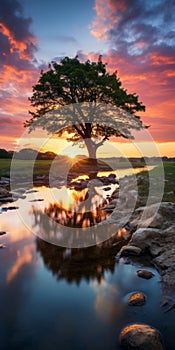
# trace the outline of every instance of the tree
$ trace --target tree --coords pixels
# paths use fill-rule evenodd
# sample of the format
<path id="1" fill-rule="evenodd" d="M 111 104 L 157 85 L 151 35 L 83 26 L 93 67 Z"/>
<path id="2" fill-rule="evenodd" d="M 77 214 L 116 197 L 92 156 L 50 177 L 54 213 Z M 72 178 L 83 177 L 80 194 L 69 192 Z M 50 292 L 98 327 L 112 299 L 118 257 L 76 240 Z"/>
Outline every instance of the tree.
<path id="1" fill-rule="evenodd" d="M 136 112 L 145 111 L 145 107 L 142 103 L 138 101 L 138 96 L 135 94 L 129 94 L 126 89 L 122 88 L 122 84 L 117 76 L 117 71 L 111 74 L 107 72 L 106 67 L 102 60 L 102 56 L 99 57 L 97 62 L 91 62 L 88 60 L 84 63 L 80 62 L 77 56 L 73 58 L 66 57 L 59 62 L 61 63 L 52 62 L 49 66 L 47 72 L 41 71 L 40 77 L 37 84 L 33 88 L 33 94 L 29 99 L 34 110 L 28 112 L 33 116 L 30 120 L 26 121 L 25 126 L 31 130 L 37 127 L 41 127 L 46 130 L 59 136 L 66 134 L 67 141 L 71 141 L 75 144 L 82 143 L 87 147 L 89 158 L 96 158 L 96 150 L 107 140 L 112 136 L 123 137 L 129 139 L 133 138 L 131 131 L 132 129 L 139 130 L 145 127 Z M 66 107 L 63 114 L 61 107 Z M 108 110 L 105 106 L 109 106 Z"/>

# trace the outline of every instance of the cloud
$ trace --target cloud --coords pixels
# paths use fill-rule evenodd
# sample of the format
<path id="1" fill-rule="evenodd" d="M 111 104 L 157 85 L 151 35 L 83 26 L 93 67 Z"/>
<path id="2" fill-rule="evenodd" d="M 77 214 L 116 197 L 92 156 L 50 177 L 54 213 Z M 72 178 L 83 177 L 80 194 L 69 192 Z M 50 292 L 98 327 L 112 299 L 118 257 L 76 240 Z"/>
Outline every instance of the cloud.
<path id="1" fill-rule="evenodd" d="M 0 27 L 0 43 L 1 41 L 0 50 L 0 100 L 1 104 L 0 108 L 1 124 L 1 132 L 5 132 L 9 135 L 20 136 L 23 127 L 23 123 L 27 116 L 29 107 L 28 100 L 28 95 L 31 90 L 32 85 L 35 83 L 39 74 L 39 69 L 35 58 L 35 54 L 37 50 L 37 39 L 34 34 L 29 30 L 32 22 L 32 18 L 25 18 L 23 14 L 23 9 L 18 0 L 1 0 Z"/>
<path id="2" fill-rule="evenodd" d="M 101 40 L 104 38 L 108 46 L 109 50 L 103 54 L 103 60 L 108 63 L 107 67 L 110 72 L 117 70 L 124 87 L 131 93 L 135 92 L 140 96 L 140 100 L 147 106 L 146 112 L 142 119 L 147 123 L 152 125 L 150 131 L 157 140 L 167 140 L 171 141 L 174 139 L 173 132 L 175 133 L 174 119 L 175 105 L 174 99 L 175 91 L 175 34 L 173 13 L 175 12 L 175 3 L 171 0 L 156 0 L 152 2 L 146 1 L 132 0 L 132 4 L 130 0 L 96 0 L 95 4 L 96 16 L 91 26 L 91 33 Z M 81 57 L 93 59 L 98 56 L 97 52 L 86 55 L 80 52 Z M 161 123 L 164 119 L 168 120 L 167 126 L 167 130 L 161 129 Z"/>
<path id="3" fill-rule="evenodd" d="M 32 18 L 24 18 L 23 13 L 22 5 L 16 0 L 1 0 L 0 28 L 1 36 L 3 35 L 6 39 L 6 50 L 3 52 L 8 55 L 11 54 L 18 53 L 19 57 L 24 59 L 28 59 L 33 57 L 33 53 L 35 52 L 36 48 L 36 37 L 32 34 L 30 30 L 30 26 L 32 22 Z"/>
<path id="4" fill-rule="evenodd" d="M 175 9 L 175 3 L 170 0 L 157 0 L 153 2 L 132 0 L 132 5 L 130 0 L 122 0 L 124 1 L 116 0 L 96 0 L 95 11 L 96 9 L 96 17 L 91 26 L 91 32 L 99 38 L 104 37 L 113 42 L 119 50 L 124 49 L 124 51 L 131 55 L 136 55 L 141 52 L 150 51 L 150 46 L 155 47 L 161 45 L 161 43 L 167 43 L 172 45 L 175 41 L 174 34 L 174 20 L 172 15 Z"/>

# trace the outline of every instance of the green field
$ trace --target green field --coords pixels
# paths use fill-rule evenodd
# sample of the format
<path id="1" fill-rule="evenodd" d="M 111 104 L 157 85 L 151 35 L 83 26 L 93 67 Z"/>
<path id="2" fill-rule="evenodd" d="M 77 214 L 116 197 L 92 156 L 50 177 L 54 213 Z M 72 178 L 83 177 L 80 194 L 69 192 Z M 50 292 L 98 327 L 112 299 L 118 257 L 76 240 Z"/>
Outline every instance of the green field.
<path id="1" fill-rule="evenodd" d="M 162 201 L 171 202 L 175 203 L 175 162 L 163 162 L 163 166 L 164 174 L 162 174 L 161 170 L 159 166 L 154 168 L 148 172 L 146 171 L 141 172 L 140 174 L 143 177 L 140 184 L 139 185 L 139 194 L 140 198 L 145 198 L 145 202 L 148 195 L 149 189 L 149 178 L 156 182 L 155 183 L 155 193 L 157 190 L 159 185 L 159 181 L 163 182 L 162 181 L 162 175 L 163 175 L 164 191 Z M 155 194 L 153 188 L 153 195 Z"/>
<path id="2" fill-rule="evenodd" d="M 71 167 L 70 166 L 74 163 L 68 158 L 69 159 L 63 161 L 59 160 L 55 161 L 51 160 L 36 160 L 34 164 L 34 173 L 33 171 L 34 176 L 38 176 L 37 175 L 41 176 L 49 174 L 50 169 L 51 165 L 55 171 L 58 171 L 60 175 L 65 173 L 66 169 Z M 31 160 L 20 160 L 16 159 L 14 164 L 13 162 L 13 169 L 15 169 L 15 173 L 20 176 L 23 176 L 28 175 L 29 172 L 33 166 L 33 161 Z M 0 176 L 6 177 L 10 177 L 10 173 L 11 159 L 0 159 Z M 116 169 L 118 167 L 119 169 L 128 167 L 128 163 L 124 162 L 115 163 L 117 162 L 115 161 L 108 161 L 107 163 L 112 169 Z M 139 161 L 131 163 L 133 167 L 139 167 L 144 166 L 143 162 Z M 103 160 L 99 160 L 98 163 L 100 164 L 104 164 Z"/>
<path id="3" fill-rule="evenodd" d="M 164 168 L 164 192 L 163 201 L 169 201 L 175 203 L 175 162 L 163 162 Z M 34 176 L 41 176 L 48 175 L 52 166 L 53 171 L 60 175 L 64 175 L 68 166 L 70 169 L 70 163 L 62 162 L 54 162 L 51 160 L 36 160 L 34 166 L 34 170 L 33 172 Z M 143 179 L 139 185 L 139 196 L 146 199 L 149 189 L 149 177 L 152 177 L 158 184 L 160 173 L 160 167 L 156 167 L 150 171 L 148 176 L 148 171 L 143 171 L 141 174 Z M 24 177 L 28 175 L 31 170 L 32 165 L 32 161 L 28 160 L 15 160 L 15 175 L 20 177 Z M 10 171 L 11 159 L 0 159 L 0 176 L 6 177 L 10 177 Z M 156 185 L 155 188 L 156 191 Z"/>
<path id="4" fill-rule="evenodd" d="M 15 168 L 14 168 L 16 173 L 22 176 L 24 176 L 28 174 L 30 169 L 31 169 L 33 162 L 29 160 L 15 160 Z M 34 174 L 37 175 L 44 175 L 48 174 L 52 161 L 50 160 L 36 160 L 35 163 L 34 170 Z M 7 177 L 11 176 L 10 175 L 11 159 L 0 159 L 0 176 Z"/>

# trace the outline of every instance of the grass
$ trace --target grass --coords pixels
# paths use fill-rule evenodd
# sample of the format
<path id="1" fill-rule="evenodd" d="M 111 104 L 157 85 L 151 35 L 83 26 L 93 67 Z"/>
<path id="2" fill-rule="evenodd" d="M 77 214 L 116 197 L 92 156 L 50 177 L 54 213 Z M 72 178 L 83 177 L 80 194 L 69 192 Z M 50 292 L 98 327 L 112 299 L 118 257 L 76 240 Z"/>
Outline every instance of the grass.
<path id="1" fill-rule="evenodd" d="M 0 176 L 9 176 L 9 169 L 11 160 L 7 159 L 0 159 Z"/>
<path id="2" fill-rule="evenodd" d="M 69 167 L 71 166 L 71 161 L 65 163 L 58 161 L 54 162 L 54 164 L 52 160 L 36 160 L 35 163 L 34 170 L 34 174 L 35 176 L 39 176 L 48 175 L 50 170 L 51 165 L 58 169 L 59 173 L 64 174 L 65 170 Z M 32 164 L 33 161 L 29 160 L 15 160 L 15 174 L 18 176 L 24 176 L 28 174 L 31 168 Z M 0 177 L 10 177 L 10 173 L 11 159 L 0 159 Z M 126 168 L 128 167 L 128 163 L 124 162 L 119 162 L 117 165 L 116 161 L 114 162 L 110 161 L 107 165 L 111 166 L 112 169 L 121 168 Z M 135 167 L 140 167 L 144 165 L 143 162 L 137 161 L 139 162 L 133 162 L 132 166 Z M 106 161 L 99 160 L 98 163 L 104 166 L 105 162 Z"/>
<path id="3" fill-rule="evenodd" d="M 26 176 L 29 172 L 32 166 L 32 161 L 28 160 L 16 160 L 15 163 L 15 174 L 20 176 Z M 34 170 L 34 174 L 37 175 L 45 175 L 49 173 L 50 168 L 52 161 L 48 160 L 37 160 L 35 163 Z M 0 159 L 0 176 L 7 177 L 11 176 L 10 175 L 11 160 L 9 159 Z"/>
<path id="4" fill-rule="evenodd" d="M 53 160 L 36 160 L 34 163 L 34 168 L 33 165 L 33 161 L 31 160 L 15 160 L 15 161 L 14 165 L 12 162 L 13 175 L 21 177 L 24 177 L 31 173 L 32 171 L 34 176 L 42 176 L 49 175 L 49 173 L 51 168 L 51 166 L 53 171 L 54 171 L 59 175 L 64 175 L 65 171 L 71 166 L 71 163 L 57 161 L 53 162 Z M 10 177 L 11 171 L 11 160 L 9 159 L 0 159 L 0 177 Z"/>
<path id="5" fill-rule="evenodd" d="M 163 162 L 164 168 L 164 188 L 163 201 L 169 201 L 175 203 L 175 190 L 174 186 L 175 182 L 175 162 Z M 53 167 L 53 161 L 51 160 L 36 160 L 34 167 L 34 176 L 39 176 L 48 175 L 52 165 L 53 171 L 59 175 L 65 175 L 66 171 L 71 164 L 59 162 L 55 162 Z M 139 184 L 139 197 L 143 199 L 148 196 L 149 188 L 149 179 L 152 179 L 155 183 L 155 191 L 157 191 L 158 186 L 160 178 L 160 167 L 156 167 L 149 172 L 145 171 L 138 174 L 143 176 Z M 28 160 L 16 160 L 15 167 L 15 176 L 27 176 L 30 170 L 32 165 L 32 161 Z M 11 159 L 0 159 L 0 176 L 6 177 L 10 177 L 10 171 Z M 154 187 L 153 190 L 154 193 Z"/>
<path id="6" fill-rule="evenodd" d="M 152 191 L 152 195 L 156 195 L 156 194 L 159 189 L 159 185 L 161 191 L 162 187 L 162 181 L 164 184 L 164 188 L 162 201 L 175 203 L 175 186 L 174 188 L 175 180 L 175 162 L 163 162 L 163 167 L 164 173 L 162 173 L 162 168 L 161 170 L 160 166 L 154 168 L 148 172 L 149 171 L 144 171 L 138 174 L 139 194 L 139 196 L 142 200 L 144 205 L 145 204 L 149 191 L 149 186 L 151 180 L 155 185 L 154 184 Z M 139 180 L 139 174 L 143 177 Z"/>

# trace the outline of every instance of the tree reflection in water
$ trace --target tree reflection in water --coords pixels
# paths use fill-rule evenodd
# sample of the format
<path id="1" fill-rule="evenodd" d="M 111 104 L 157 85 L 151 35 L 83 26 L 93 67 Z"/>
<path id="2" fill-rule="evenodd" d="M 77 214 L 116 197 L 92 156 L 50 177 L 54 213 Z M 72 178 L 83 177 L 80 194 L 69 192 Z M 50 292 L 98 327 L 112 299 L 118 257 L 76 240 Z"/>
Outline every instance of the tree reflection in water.
<path id="1" fill-rule="evenodd" d="M 62 201 L 48 204 L 50 205 L 45 208 L 43 212 L 39 209 L 36 209 L 33 205 L 33 213 L 35 217 L 35 225 L 39 224 L 42 226 L 43 221 L 43 217 L 46 215 L 53 220 L 58 223 L 65 226 L 77 228 L 77 227 L 82 228 L 93 226 L 97 224 L 106 219 L 109 215 L 105 211 L 101 209 L 107 204 L 107 200 L 102 198 L 103 197 L 94 192 L 96 191 L 91 191 L 91 195 L 89 196 L 87 189 L 80 192 L 74 191 L 71 194 L 74 200 L 74 204 L 70 204 L 68 209 L 64 207 L 63 203 Z"/>
<path id="2" fill-rule="evenodd" d="M 108 178 L 105 177 L 101 178 L 97 176 L 97 170 L 92 162 L 87 161 L 82 165 L 80 161 L 74 165 L 69 172 L 67 179 L 66 194 L 63 198 L 57 198 L 43 209 L 36 206 L 32 206 L 33 226 L 36 235 L 49 242 L 62 246 L 74 248 L 88 247 L 104 241 L 112 236 L 120 227 L 115 228 L 112 232 L 110 225 L 98 225 L 107 219 L 111 215 L 102 208 L 111 201 L 106 198 L 106 192 L 100 191 L 99 189 L 110 185 L 110 180 L 113 185 L 118 186 L 116 179 L 115 180 L 111 173 Z M 82 181 L 82 176 L 88 176 L 88 179 Z M 103 166 L 107 167 L 104 162 Z M 85 185 L 84 189 L 81 184 Z M 75 187 L 78 186 L 78 191 Z"/>
<path id="3" fill-rule="evenodd" d="M 110 237 L 115 232 L 111 232 L 110 226 L 107 225 L 99 227 L 99 223 L 105 220 L 110 215 L 101 209 L 108 203 L 108 200 L 98 193 L 92 182 L 91 187 L 87 188 L 82 191 L 72 191 L 71 194 L 73 197 L 73 204 L 67 203 L 68 208 L 64 207 L 61 200 L 50 204 L 42 210 L 41 208 L 34 205 L 32 206 L 33 226 L 35 233 L 40 237 L 49 242 L 63 246 L 80 247 L 89 246 L 105 240 Z"/>
<path id="4" fill-rule="evenodd" d="M 41 239 L 37 238 L 36 241 L 36 249 L 41 255 L 45 264 L 47 267 L 58 280 L 65 279 L 69 283 L 75 283 L 78 285 L 84 278 L 86 281 L 95 280 L 100 283 L 104 277 L 106 271 L 114 272 L 115 268 L 116 259 L 116 255 L 120 250 L 122 245 L 126 244 L 129 237 L 129 233 L 124 229 L 120 229 L 118 233 L 106 241 L 97 245 L 92 247 L 82 248 L 69 248 L 59 247 L 52 244 L 46 242 Z"/>

